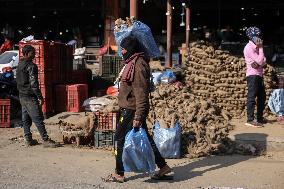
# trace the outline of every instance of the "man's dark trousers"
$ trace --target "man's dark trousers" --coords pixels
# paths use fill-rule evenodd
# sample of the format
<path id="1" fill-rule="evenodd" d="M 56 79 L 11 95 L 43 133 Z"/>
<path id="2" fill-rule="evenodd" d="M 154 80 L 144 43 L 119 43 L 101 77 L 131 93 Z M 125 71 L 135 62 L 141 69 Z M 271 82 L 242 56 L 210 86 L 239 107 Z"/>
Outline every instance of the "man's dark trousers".
<path id="1" fill-rule="evenodd" d="M 247 79 L 248 92 L 247 99 L 247 121 L 249 122 L 254 121 L 254 115 L 255 105 L 257 105 L 257 112 L 256 117 L 257 121 L 262 121 L 263 119 L 263 113 L 265 106 L 266 97 L 263 79 L 261 76 L 255 75 L 251 75 L 253 76 L 249 76 L 245 79 Z M 255 98 L 257 98 L 257 103 L 255 102 Z"/>
<path id="2" fill-rule="evenodd" d="M 117 152 L 116 157 L 116 173 L 122 176 L 124 175 L 124 169 L 122 160 L 122 156 L 125 139 L 125 137 L 129 131 L 133 130 L 133 122 L 135 114 L 135 110 L 125 109 L 121 109 L 120 112 L 119 121 L 118 125 L 116 129 L 115 137 L 115 141 L 117 145 L 116 148 Z M 146 120 L 142 122 L 142 126 L 141 127 L 145 129 L 147 135 L 155 156 L 155 162 L 159 168 L 163 168 L 166 164 L 165 160 L 161 155 L 153 139 L 149 134 L 146 123 Z"/>
<path id="3" fill-rule="evenodd" d="M 22 107 L 22 119 L 24 131 L 25 138 L 28 140 L 30 140 L 32 139 L 32 135 L 30 131 L 30 128 L 32 124 L 32 122 L 34 122 L 41 136 L 44 141 L 48 140 L 49 137 L 48 137 L 46 129 L 45 129 L 43 113 L 42 112 L 41 107 L 36 97 L 29 97 L 31 96 L 25 97 L 21 96 L 20 99 L 20 100 Z"/>

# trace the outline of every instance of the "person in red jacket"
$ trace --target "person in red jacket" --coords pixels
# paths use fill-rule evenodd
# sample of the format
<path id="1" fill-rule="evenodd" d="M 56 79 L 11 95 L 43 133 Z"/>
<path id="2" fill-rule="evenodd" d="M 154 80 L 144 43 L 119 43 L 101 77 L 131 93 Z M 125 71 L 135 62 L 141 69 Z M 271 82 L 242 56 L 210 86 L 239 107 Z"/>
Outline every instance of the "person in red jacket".
<path id="1" fill-rule="evenodd" d="M 0 54 L 4 53 L 6 51 L 11 50 L 13 46 L 12 41 L 8 38 L 10 37 L 4 36 L 4 43 L 1 45 L 0 50 Z"/>

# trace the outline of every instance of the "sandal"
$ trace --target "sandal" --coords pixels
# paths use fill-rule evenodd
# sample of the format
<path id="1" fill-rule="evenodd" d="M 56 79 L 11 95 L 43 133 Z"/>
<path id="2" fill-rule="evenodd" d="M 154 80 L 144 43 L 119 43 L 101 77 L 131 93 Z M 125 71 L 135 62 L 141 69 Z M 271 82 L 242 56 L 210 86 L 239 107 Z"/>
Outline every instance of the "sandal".
<path id="1" fill-rule="evenodd" d="M 106 177 L 105 178 L 101 177 L 102 181 L 105 182 L 114 182 L 121 183 L 125 182 L 125 178 L 124 177 L 120 178 L 117 178 L 117 176 L 113 174 L 111 174 Z"/>

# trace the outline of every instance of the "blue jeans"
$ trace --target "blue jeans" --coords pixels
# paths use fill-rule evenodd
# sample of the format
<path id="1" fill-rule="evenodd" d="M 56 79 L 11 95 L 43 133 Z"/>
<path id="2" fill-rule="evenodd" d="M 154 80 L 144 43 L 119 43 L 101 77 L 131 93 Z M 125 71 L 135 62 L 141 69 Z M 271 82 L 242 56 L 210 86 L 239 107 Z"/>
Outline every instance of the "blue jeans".
<path id="1" fill-rule="evenodd" d="M 31 140 L 32 138 L 32 134 L 30 131 L 31 125 L 32 127 L 32 122 L 34 122 L 41 136 L 41 137 L 44 141 L 48 140 L 49 137 L 48 137 L 46 129 L 45 130 L 44 117 L 41 108 L 37 99 L 38 98 L 32 97 L 20 97 L 20 101 L 22 106 L 22 119 L 24 131 L 24 135 L 27 140 Z"/>

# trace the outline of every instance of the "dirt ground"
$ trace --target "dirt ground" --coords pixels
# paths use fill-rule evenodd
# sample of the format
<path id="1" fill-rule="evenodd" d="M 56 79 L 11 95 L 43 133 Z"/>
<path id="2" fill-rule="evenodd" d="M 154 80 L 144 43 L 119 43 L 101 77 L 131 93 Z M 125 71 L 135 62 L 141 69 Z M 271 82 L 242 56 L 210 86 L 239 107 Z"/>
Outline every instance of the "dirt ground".
<path id="1" fill-rule="evenodd" d="M 115 164 L 114 157 L 110 151 L 100 150 L 86 147 L 78 148 L 71 145 L 66 145 L 56 149 L 48 149 L 44 148 L 40 145 L 28 148 L 24 146 L 24 142 L 21 128 L 13 128 L 9 129 L 0 129 L 0 188 L 11 189 L 66 189 L 70 188 L 79 189 L 114 189 L 127 188 L 131 189 L 150 188 L 160 189 L 175 188 L 182 188 L 196 189 L 200 188 L 217 189 L 234 189 L 238 188 L 253 189 L 284 189 L 284 152 L 271 152 L 267 155 L 258 157 L 237 155 L 227 156 L 215 156 L 197 159 L 189 159 L 185 158 L 177 160 L 168 160 L 169 165 L 173 167 L 174 173 L 174 180 L 157 182 L 150 179 L 147 175 L 137 174 L 127 174 L 128 181 L 122 184 L 114 183 L 106 183 L 102 182 L 101 177 L 111 173 Z M 47 125 L 48 132 L 53 139 L 61 142 L 62 140 L 58 127 L 53 125 Z M 33 126 L 35 138 L 38 138 L 38 134 Z"/>

